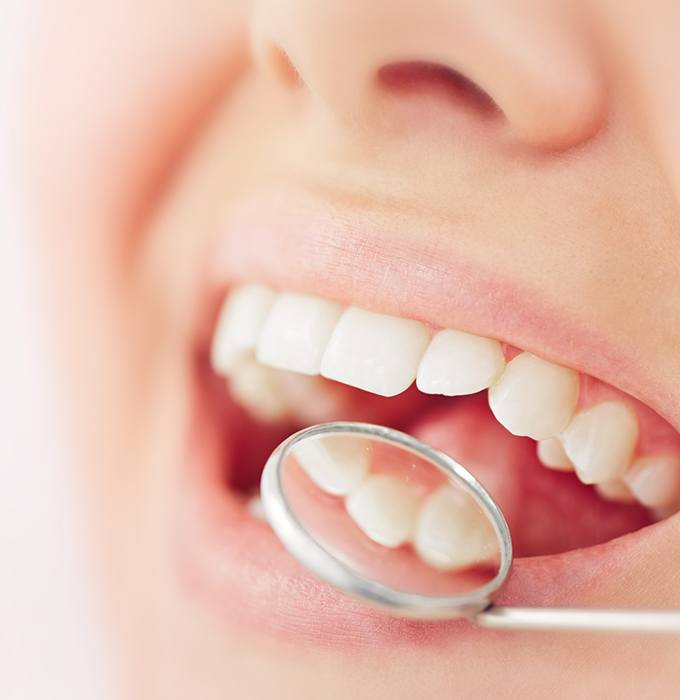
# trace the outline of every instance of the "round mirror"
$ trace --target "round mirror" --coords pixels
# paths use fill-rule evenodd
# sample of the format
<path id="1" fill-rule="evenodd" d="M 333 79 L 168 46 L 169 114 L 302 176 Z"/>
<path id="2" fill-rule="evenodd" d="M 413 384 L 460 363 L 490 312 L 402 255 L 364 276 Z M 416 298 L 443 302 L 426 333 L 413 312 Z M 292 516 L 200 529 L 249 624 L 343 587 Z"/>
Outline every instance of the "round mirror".
<path id="1" fill-rule="evenodd" d="M 487 607 L 509 572 L 513 552 L 508 527 L 503 515 L 481 484 L 462 466 L 447 455 L 403 433 L 380 426 L 357 423 L 332 423 L 311 427 L 288 438 L 270 456 L 262 476 L 261 495 L 268 520 L 287 549 L 312 572 L 340 590 L 403 616 L 426 618 L 468 617 Z"/>

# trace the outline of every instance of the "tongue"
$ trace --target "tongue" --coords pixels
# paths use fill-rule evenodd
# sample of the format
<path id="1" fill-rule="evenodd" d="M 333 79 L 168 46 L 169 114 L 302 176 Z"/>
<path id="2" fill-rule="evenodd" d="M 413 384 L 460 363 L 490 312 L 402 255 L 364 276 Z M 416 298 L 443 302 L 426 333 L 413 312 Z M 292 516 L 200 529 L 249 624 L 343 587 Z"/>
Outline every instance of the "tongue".
<path id="1" fill-rule="evenodd" d="M 522 556 L 556 553 L 597 544 L 637 529 L 649 523 L 649 516 L 642 507 L 606 502 L 589 487 L 580 483 L 574 475 L 549 470 L 540 464 L 535 455 L 535 441 L 510 435 L 494 418 L 483 396 L 473 396 L 450 401 L 431 410 L 407 429 L 409 433 L 450 455 L 471 471 L 487 489 L 503 511 L 510 527 L 516 554 Z"/>

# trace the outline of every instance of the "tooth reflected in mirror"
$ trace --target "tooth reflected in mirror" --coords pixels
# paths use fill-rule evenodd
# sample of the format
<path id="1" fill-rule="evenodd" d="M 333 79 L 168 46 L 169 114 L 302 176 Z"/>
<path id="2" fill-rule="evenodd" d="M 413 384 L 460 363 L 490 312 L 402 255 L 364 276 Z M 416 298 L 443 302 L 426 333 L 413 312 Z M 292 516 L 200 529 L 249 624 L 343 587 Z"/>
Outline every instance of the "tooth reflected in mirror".
<path id="1" fill-rule="evenodd" d="M 436 464 L 404 447 L 367 435 L 334 435 L 311 436 L 292 446 L 283 459 L 280 472 L 281 486 L 285 500 L 297 523 L 309 537 L 356 574 L 397 590 L 429 596 L 459 595 L 478 588 L 493 579 L 499 571 L 499 541 L 489 517 L 468 488 Z"/>

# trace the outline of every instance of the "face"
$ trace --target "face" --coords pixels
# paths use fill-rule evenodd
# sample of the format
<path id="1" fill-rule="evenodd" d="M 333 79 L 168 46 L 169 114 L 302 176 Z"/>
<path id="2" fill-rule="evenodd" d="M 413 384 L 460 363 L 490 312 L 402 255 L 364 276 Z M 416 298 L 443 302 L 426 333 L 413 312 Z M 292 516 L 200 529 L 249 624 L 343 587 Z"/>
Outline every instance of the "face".
<path id="1" fill-rule="evenodd" d="M 669 695 L 678 684 L 678 640 L 622 635 L 488 632 L 464 621 L 405 622 L 352 601 L 305 573 L 255 514 L 258 478 L 268 453 L 294 430 L 331 419 L 367 420 L 403 429 L 458 458 L 483 481 L 506 513 L 518 556 L 500 601 L 518 605 L 679 608 L 680 476 L 680 209 L 680 97 L 676 88 L 680 10 L 668 3 L 511 1 L 480 4 L 471 1 L 233 0 L 228 3 L 49 4 L 33 27 L 19 104 L 21 153 L 54 340 L 52 361 L 63 388 L 64 411 L 102 609 L 126 697 L 187 698 L 200 686 L 202 697 L 412 697 L 562 694 Z M 322 491 L 330 491 L 376 548 L 403 549 L 441 569 L 455 552 L 450 538 L 460 524 L 433 491 L 400 499 L 365 472 L 347 480 L 347 465 L 336 458 L 327 481 L 310 471 Z"/>

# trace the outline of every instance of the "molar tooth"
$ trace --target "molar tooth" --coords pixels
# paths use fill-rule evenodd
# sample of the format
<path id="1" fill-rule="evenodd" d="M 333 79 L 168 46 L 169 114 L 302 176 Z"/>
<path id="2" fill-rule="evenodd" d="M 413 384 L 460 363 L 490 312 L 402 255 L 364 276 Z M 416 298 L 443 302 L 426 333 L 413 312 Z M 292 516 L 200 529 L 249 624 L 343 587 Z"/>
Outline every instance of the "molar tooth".
<path id="1" fill-rule="evenodd" d="M 290 417 L 290 408 L 289 404 L 280 390 L 278 379 L 278 370 L 262 366 L 249 356 L 240 360 L 232 370 L 229 386 L 232 397 L 258 419 L 265 422 L 277 422 Z"/>
<path id="2" fill-rule="evenodd" d="M 370 448 L 364 440 L 342 436 L 337 438 L 324 438 L 300 442 L 294 449 L 294 455 L 302 468 L 314 483 L 326 492 L 335 495 L 346 495 L 358 487 L 368 472 L 370 459 Z"/>
<path id="3" fill-rule="evenodd" d="M 330 339 L 321 363 L 322 376 L 383 396 L 394 396 L 406 390 L 415 380 L 418 364 L 428 344 L 429 332 L 421 322 L 371 312 L 350 306 L 342 315 Z"/>
<path id="4" fill-rule="evenodd" d="M 263 522 L 268 523 L 267 517 L 263 505 L 261 498 L 258 496 L 252 496 L 247 500 L 246 505 L 247 509 L 252 516 L 257 519 Z"/>
<path id="5" fill-rule="evenodd" d="M 505 365 L 502 349 L 498 341 L 454 330 L 446 330 L 438 331 L 432 339 L 418 368 L 417 379 L 418 389 L 424 393 L 454 396 L 472 394 L 487 388 L 499 377 Z"/>
<path id="6" fill-rule="evenodd" d="M 274 302 L 260 332 L 257 347 L 257 359 L 263 364 L 314 376 L 319 373 L 322 357 L 332 333 L 343 310 L 339 304 L 305 294 L 289 293 L 280 293 Z"/>
<path id="7" fill-rule="evenodd" d="M 636 499 L 623 479 L 616 479 L 614 480 L 598 484 L 595 484 L 594 488 L 599 495 L 606 500 L 622 503 L 634 503 Z"/>
<path id="8" fill-rule="evenodd" d="M 637 500 L 642 504 L 649 507 L 660 508 L 671 506 L 680 500 L 680 459 L 676 456 L 660 455 L 644 457 L 635 460 L 623 478 Z"/>
<path id="9" fill-rule="evenodd" d="M 408 484 L 393 476 L 381 474 L 369 477 L 354 491 L 346 498 L 346 507 L 349 514 L 360 529 L 372 540 L 386 547 L 395 548 L 407 542 L 412 536 L 418 511 L 418 496 Z"/>
<path id="10" fill-rule="evenodd" d="M 588 484 L 609 482 L 622 476 L 630 464 L 638 435 L 638 426 L 636 413 L 623 402 L 609 401 L 594 406 L 576 414 L 562 435 L 563 445 L 581 481 Z"/>
<path id="11" fill-rule="evenodd" d="M 214 371 L 227 376 L 241 357 L 255 348 L 259 332 L 276 294 L 271 289 L 259 284 L 244 284 L 233 290 L 223 305 L 216 328 L 211 350 L 211 361 Z"/>
<path id="12" fill-rule="evenodd" d="M 441 570 L 461 569 L 490 559 L 497 551 L 498 547 L 496 535 L 488 519 L 479 509 L 469 495 L 449 486 L 443 486 L 428 496 L 421 509 L 416 527 L 414 546 L 422 560 L 434 568 Z"/>
<path id="13" fill-rule="evenodd" d="M 537 455 L 540 462 L 546 467 L 560 471 L 573 471 L 573 465 L 569 459 L 559 438 L 555 437 L 542 440 L 537 442 Z"/>
<path id="14" fill-rule="evenodd" d="M 555 436 L 566 426 L 574 411 L 578 397 L 579 385 L 578 373 L 571 369 L 554 364 L 524 352 L 509 362 L 500 378 L 489 390 L 489 404 L 498 421 L 512 434 L 531 437 L 537 440 L 542 440 Z"/>

